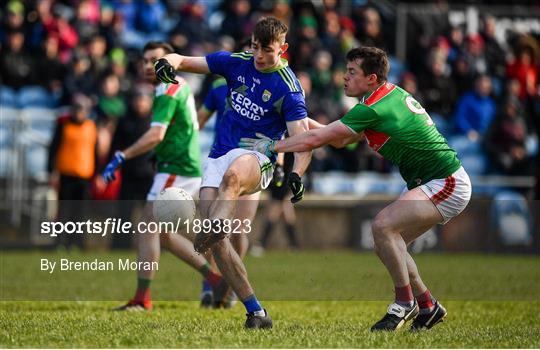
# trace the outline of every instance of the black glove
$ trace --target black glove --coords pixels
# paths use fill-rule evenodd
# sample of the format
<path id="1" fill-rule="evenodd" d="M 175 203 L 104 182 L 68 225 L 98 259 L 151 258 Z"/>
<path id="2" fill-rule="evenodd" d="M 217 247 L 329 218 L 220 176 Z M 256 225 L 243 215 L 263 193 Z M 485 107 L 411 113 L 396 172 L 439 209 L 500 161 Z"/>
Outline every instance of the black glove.
<path id="1" fill-rule="evenodd" d="M 158 80 L 164 83 L 169 83 L 178 84 L 178 81 L 175 79 L 176 75 L 174 67 L 164 58 L 159 58 L 154 64 L 155 73 Z"/>
<path id="2" fill-rule="evenodd" d="M 273 180 L 276 187 L 281 187 L 283 184 L 285 177 L 284 169 L 282 165 L 278 164 L 276 164 L 273 175 Z"/>
<path id="3" fill-rule="evenodd" d="M 291 199 L 291 203 L 296 203 L 303 199 L 305 188 L 303 184 L 302 183 L 301 178 L 297 173 L 293 172 L 289 175 L 288 184 L 292 192 L 293 196 Z"/>

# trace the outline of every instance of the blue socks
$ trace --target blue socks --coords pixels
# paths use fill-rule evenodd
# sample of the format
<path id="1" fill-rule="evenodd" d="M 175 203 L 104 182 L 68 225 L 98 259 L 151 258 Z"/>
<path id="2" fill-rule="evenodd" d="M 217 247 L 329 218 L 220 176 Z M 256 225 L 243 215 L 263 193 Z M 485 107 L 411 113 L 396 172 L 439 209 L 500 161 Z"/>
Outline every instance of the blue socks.
<path id="1" fill-rule="evenodd" d="M 205 278 L 202 283 L 202 291 L 203 293 L 208 292 L 212 292 L 212 288 L 209 282 L 208 282 Z"/>
<path id="2" fill-rule="evenodd" d="M 247 311 L 247 313 L 251 313 L 259 311 L 262 311 L 263 309 L 261 305 L 254 294 L 253 294 L 242 301 Z"/>

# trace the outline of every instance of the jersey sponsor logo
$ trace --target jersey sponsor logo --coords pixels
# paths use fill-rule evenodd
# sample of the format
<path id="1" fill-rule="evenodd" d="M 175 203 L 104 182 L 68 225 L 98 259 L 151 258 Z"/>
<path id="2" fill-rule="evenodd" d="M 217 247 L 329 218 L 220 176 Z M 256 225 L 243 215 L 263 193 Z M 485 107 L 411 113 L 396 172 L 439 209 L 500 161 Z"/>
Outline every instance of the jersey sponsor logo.
<path id="1" fill-rule="evenodd" d="M 264 102 L 268 102 L 270 99 L 272 94 L 271 93 L 271 92 L 265 89 L 262 95 L 262 99 Z"/>
<path id="2" fill-rule="evenodd" d="M 268 110 L 263 108 L 255 103 L 251 101 L 251 99 L 236 91 L 231 91 L 231 105 L 234 110 L 240 115 L 249 119 L 256 121 L 260 120 L 265 114 Z"/>
<path id="3" fill-rule="evenodd" d="M 364 133 L 365 136 L 368 141 L 369 146 L 375 151 L 378 152 L 379 150 L 390 138 L 389 136 L 381 132 L 377 132 L 372 130 L 365 130 Z"/>

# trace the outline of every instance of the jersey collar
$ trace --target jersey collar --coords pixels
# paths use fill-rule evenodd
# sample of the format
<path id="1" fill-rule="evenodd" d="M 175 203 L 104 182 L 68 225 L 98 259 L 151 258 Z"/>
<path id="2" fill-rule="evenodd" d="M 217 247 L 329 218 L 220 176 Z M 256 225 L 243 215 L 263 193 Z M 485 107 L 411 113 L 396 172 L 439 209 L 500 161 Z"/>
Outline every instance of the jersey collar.
<path id="1" fill-rule="evenodd" d="M 263 70 L 259 70 L 259 72 L 264 73 L 272 73 L 288 66 L 288 62 L 286 59 L 282 58 L 280 64 L 276 67 Z"/>
<path id="2" fill-rule="evenodd" d="M 371 92 L 366 94 L 361 98 L 360 103 L 365 104 L 365 101 L 372 95 L 382 88 L 386 83 L 387 82 L 384 82 L 380 84 L 375 90 Z"/>

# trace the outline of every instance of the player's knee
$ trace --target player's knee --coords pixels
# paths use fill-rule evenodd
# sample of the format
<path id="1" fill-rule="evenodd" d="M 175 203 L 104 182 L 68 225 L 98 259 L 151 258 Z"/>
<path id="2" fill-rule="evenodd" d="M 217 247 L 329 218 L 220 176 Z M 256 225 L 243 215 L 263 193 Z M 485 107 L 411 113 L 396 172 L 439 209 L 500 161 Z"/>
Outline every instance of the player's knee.
<path id="1" fill-rule="evenodd" d="M 392 231 L 390 220 L 384 215 L 379 214 L 375 218 L 372 223 L 372 232 L 375 245 L 376 248 L 387 241 Z"/>
<path id="2" fill-rule="evenodd" d="M 238 192 L 240 188 L 240 177 L 237 170 L 235 169 L 229 169 L 224 175 L 221 186 L 220 190 Z"/>
<path id="3" fill-rule="evenodd" d="M 385 215 L 378 214 L 373 220 L 372 223 L 372 231 L 374 235 L 379 235 L 384 234 L 388 231 L 389 227 L 389 221 L 386 217 Z"/>

